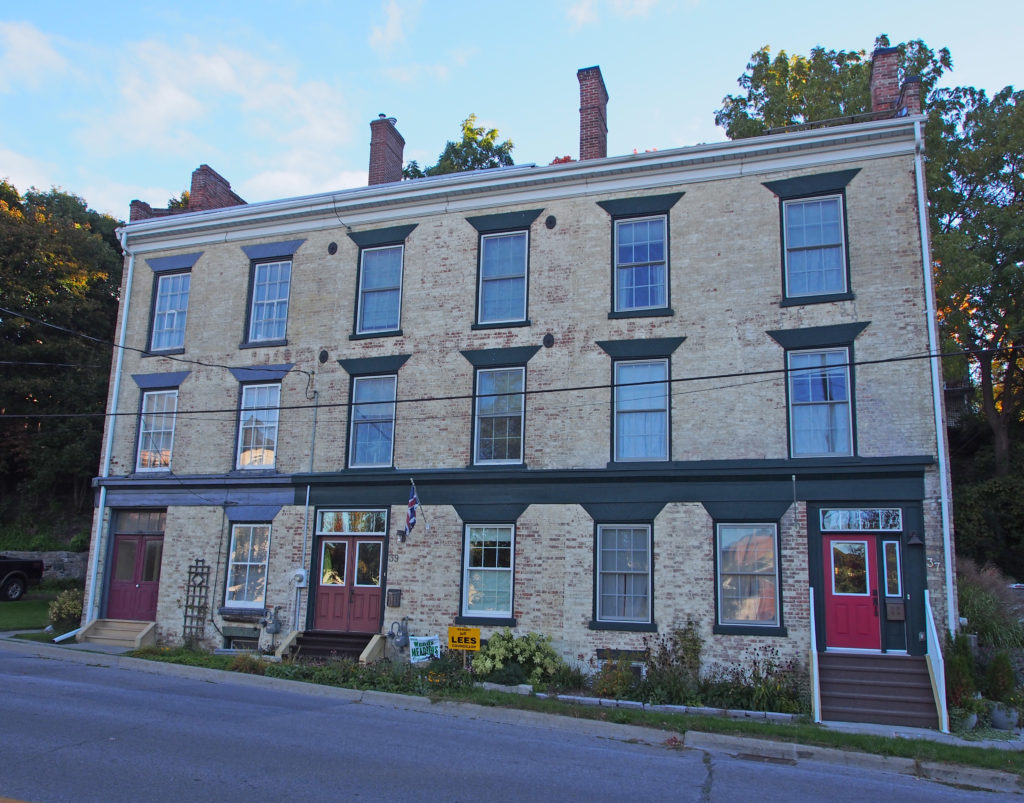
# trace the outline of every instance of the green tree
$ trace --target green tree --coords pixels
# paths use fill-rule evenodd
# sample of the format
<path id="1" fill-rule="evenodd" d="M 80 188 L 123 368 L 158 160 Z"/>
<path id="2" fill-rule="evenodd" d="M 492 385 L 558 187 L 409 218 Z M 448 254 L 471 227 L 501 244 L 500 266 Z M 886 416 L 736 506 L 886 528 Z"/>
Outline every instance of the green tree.
<path id="1" fill-rule="evenodd" d="M 90 482 L 98 466 L 113 335 L 121 272 L 121 255 L 115 232 L 118 221 L 89 209 L 82 198 L 53 189 L 45 193 L 30 189 L 23 197 L 7 181 L 0 181 L 0 342 L 3 356 L 0 362 L 0 478 L 5 518 L 11 520 L 43 512 L 69 515 L 88 511 Z"/>
<path id="2" fill-rule="evenodd" d="M 403 177 L 406 179 L 514 165 L 511 155 L 514 146 L 510 139 L 498 143 L 499 132 L 496 128 L 486 129 L 481 126 L 476 126 L 476 114 L 471 114 L 461 123 L 462 135 L 460 142 L 448 141 L 440 155 L 436 164 L 425 169 L 420 168 L 416 161 L 409 162 L 403 170 Z"/>

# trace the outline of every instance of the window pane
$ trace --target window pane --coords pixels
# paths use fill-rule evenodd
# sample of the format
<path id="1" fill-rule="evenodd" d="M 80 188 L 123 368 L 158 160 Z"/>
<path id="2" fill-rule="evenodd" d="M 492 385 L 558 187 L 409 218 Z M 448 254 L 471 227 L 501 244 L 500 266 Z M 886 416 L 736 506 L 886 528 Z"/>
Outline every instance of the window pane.
<path id="1" fill-rule="evenodd" d="M 884 563 L 886 583 L 886 595 L 893 597 L 902 596 L 902 591 L 900 571 L 900 561 L 899 546 L 898 542 L 892 541 L 884 542 Z"/>
<path id="2" fill-rule="evenodd" d="M 513 541 L 514 527 L 502 525 L 498 526 L 472 526 L 467 528 L 467 539 L 464 574 L 464 601 L 463 610 L 465 614 L 484 614 L 511 615 Z"/>
<path id="3" fill-rule="evenodd" d="M 480 323 L 524 320 L 526 315 L 526 294 L 527 232 L 498 235 L 486 235 L 481 238 L 480 275 L 480 300 L 479 319 Z"/>
<path id="4" fill-rule="evenodd" d="M 170 469 L 176 410 L 177 390 L 144 393 L 141 419 L 140 420 L 139 449 L 137 465 L 138 470 L 165 470 Z"/>
<path id="5" fill-rule="evenodd" d="M 330 585 L 345 586 L 346 580 L 347 542 L 324 542 L 322 547 L 321 566 L 321 585 Z"/>
<path id="6" fill-rule="evenodd" d="M 240 468 L 271 468 L 275 465 L 280 395 L 280 385 L 251 385 L 243 387 L 242 396 L 238 460 L 236 465 Z"/>
<path id="7" fill-rule="evenodd" d="M 367 533 L 384 534 L 386 530 L 386 517 L 384 511 L 374 511 L 354 510 L 350 511 L 326 510 L 318 513 L 317 533 L 335 533 L 358 534 Z"/>
<path id="8" fill-rule="evenodd" d="M 249 341 L 285 339 L 291 267 L 291 261 L 257 264 L 254 269 L 253 296 L 250 313 Z"/>
<path id="9" fill-rule="evenodd" d="M 743 624 L 778 625 L 778 584 L 776 546 L 776 529 L 774 525 L 742 525 L 722 524 L 717 527 L 718 547 L 718 567 L 719 621 L 723 624 Z"/>
<path id="10" fill-rule="evenodd" d="M 849 379 L 848 366 L 849 352 L 845 349 L 817 352 L 793 352 L 788 355 L 790 371 L 789 377 L 792 445 L 793 456 L 832 455 L 847 455 L 852 453 L 851 410 L 849 402 Z"/>
<path id="11" fill-rule="evenodd" d="M 616 362 L 615 367 L 615 440 L 616 460 L 663 460 L 668 458 L 668 364 L 666 360 L 644 362 Z"/>
<path id="12" fill-rule="evenodd" d="M 158 540 L 148 540 L 145 542 L 144 551 L 143 581 L 154 582 L 159 580 L 162 554 L 162 539 Z"/>
<path id="13" fill-rule="evenodd" d="M 650 529 L 646 527 L 628 527 L 600 526 L 598 533 L 598 616 L 599 620 L 650 622 Z"/>
<path id="14" fill-rule="evenodd" d="M 157 281 L 157 295 L 154 308 L 152 343 L 151 348 L 157 350 L 183 348 L 190 286 L 190 274 L 184 273 L 160 276 Z"/>
<path id="15" fill-rule="evenodd" d="M 397 378 L 393 376 L 380 377 L 358 377 L 353 380 L 353 398 L 351 444 L 349 460 L 351 466 L 391 466 L 394 429 L 396 386 Z"/>
<path id="16" fill-rule="evenodd" d="M 812 295 L 845 292 L 847 288 L 840 197 L 785 202 L 786 276 L 788 296 Z"/>
<path id="17" fill-rule="evenodd" d="M 358 542 L 357 549 L 356 586 L 380 586 L 381 542 Z"/>
<path id="18" fill-rule="evenodd" d="M 265 524 L 235 524 L 232 528 L 232 541 L 229 551 L 229 560 L 226 599 L 226 605 L 258 606 L 264 604 L 267 564 L 269 553 L 270 526 Z"/>
<path id="19" fill-rule="evenodd" d="M 384 248 L 367 249 L 362 252 L 361 261 L 358 329 L 359 333 L 395 330 L 399 328 L 403 246 L 392 246 Z"/>
<path id="20" fill-rule="evenodd" d="M 668 305 L 667 292 L 667 271 L 665 239 L 666 218 L 659 217 L 633 221 L 620 221 L 616 223 L 616 266 L 615 271 L 616 293 L 616 310 L 622 311 L 627 310 L 664 307 Z"/>
<path id="21" fill-rule="evenodd" d="M 134 580 L 138 543 L 134 540 L 121 539 L 117 541 L 117 554 L 114 572 L 114 579 L 120 581 L 129 581 Z"/>
<path id="22" fill-rule="evenodd" d="M 832 546 L 833 586 L 833 594 L 846 594 L 867 595 L 869 582 L 867 556 L 867 546 L 865 542 L 833 542 Z"/>
<path id="23" fill-rule="evenodd" d="M 521 368 L 508 369 L 482 370 L 477 373 L 477 392 L 475 438 L 475 462 L 522 462 L 522 440 L 525 370 Z"/>

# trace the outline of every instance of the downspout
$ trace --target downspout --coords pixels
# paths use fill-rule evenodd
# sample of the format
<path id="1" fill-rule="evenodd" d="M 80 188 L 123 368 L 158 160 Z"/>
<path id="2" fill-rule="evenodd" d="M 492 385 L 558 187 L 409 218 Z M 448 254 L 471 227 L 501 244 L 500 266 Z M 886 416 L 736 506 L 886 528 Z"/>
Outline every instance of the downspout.
<path id="1" fill-rule="evenodd" d="M 305 570 L 306 564 L 306 558 L 309 534 L 309 521 L 311 485 L 307 482 L 304 517 L 302 550 L 300 566 Z M 313 419 L 310 452 L 309 473 L 313 474 L 314 468 L 315 443 L 318 415 L 319 393 L 314 384 L 314 415 Z M 296 586 L 294 628 L 299 631 L 299 614 L 301 595 L 301 588 Z M 307 589 L 310 580 L 307 574 Z"/>
<path id="2" fill-rule="evenodd" d="M 124 285 L 124 295 L 121 306 L 120 330 L 116 346 L 117 352 L 112 383 L 111 408 L 106 424 L 106 434 L 103 459 L 101 464 L 99 477 L 101 481 L 109 477 L 112 460 L 112 452 L 124 358 L 128 316 L 132 289 L 135 255 L 127 248 L 127 231 L 122 227 L 117 233 L 123 253 L 128 255 L 127 274 Z M 104 517 L 107 493 L 106 485 L 101 482 L 96 519 L 96 529 L 92 539 L 93 547 L 90 557 L 89 580 L 89 595 L 85 608 L 87 625 L 98 617 L 99 597 L 97 587 L 99 555 L 103 552 Z"/>
<path id="3" fill-rule="evenodd" d="M 939 496 L 942 526 L 946 592 L 947 626 L 951 634 L 956 632 L 957 619 L 954 613 L 954 583 L 952 563 L 952 544 L 950 516 L 948 451 L 944 421 L 940 354 L 935 297 L 933 283 L 928 214 L 925 186 L 924 145 L 920 120 L 914 120 L 915 144 L 915 172 L 926 300 L 929 347 L 932 381 L 934 415 L 935 421 L 940 490 Z"/>

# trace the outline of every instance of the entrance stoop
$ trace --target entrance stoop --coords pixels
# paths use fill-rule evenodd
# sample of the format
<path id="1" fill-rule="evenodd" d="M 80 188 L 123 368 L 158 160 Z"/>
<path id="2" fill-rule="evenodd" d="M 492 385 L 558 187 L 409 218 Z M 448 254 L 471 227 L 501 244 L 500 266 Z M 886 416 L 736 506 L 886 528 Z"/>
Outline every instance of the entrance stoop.
<path id="1" fill-rule="evenodd" d="M 825 652 L 819 655 L 821 718 L 826 721 L 865 722 L 937 729 L 939 724 L 934 695 L 925 659 L 921 656 Z"/>
<path id="2" fill-rule="evenodd" d="M 144 621 L 113 619 L 97 619 L 90 623 L 77 634 L 76 641 L 124 647 L 130 649 L 136 649 L 142 646 L 151 646 L 156 644 L 156 626 L 154 622 Z"/>

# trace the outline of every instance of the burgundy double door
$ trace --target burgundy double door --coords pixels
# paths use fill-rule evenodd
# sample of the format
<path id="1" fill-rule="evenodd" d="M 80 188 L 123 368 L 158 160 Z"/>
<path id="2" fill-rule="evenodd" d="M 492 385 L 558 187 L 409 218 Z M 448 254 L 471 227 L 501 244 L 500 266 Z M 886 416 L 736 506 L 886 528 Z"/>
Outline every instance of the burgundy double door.
<path id="1" fill-rule="evenodd" d="M 108 595 L 107 618 L 152 621 L 156 615 L 163 541 L 163 535 L 123 534 L 114 534 L 113 563 Z"/>
<path id="2" fill-rule="evenodd" d="M 314 629 L 359 633 L 374 633 L 379 631 L 381 622 L 382 600 L 381 568 L 384 539 L 330 535 L 318 537 L 319 573 L 317 580 Z"/>

